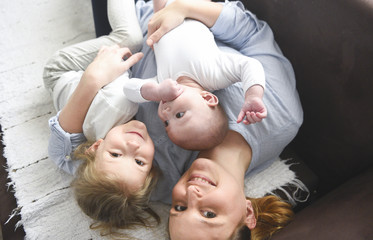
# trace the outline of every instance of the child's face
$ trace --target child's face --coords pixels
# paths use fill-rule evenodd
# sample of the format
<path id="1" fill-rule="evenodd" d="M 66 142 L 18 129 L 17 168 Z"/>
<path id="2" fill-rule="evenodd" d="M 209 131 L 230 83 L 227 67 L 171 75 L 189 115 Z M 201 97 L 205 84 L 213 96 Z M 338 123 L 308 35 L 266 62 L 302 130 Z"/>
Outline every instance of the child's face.
<path id="1" fill-rule="evenodd" d="M 154 145 L 147 131 L 145 124 L 134 120 L 122 125 L 115 127 L 109 131 L 104 140 L 99 140 L 91 147 L 96 148 L 96 166 L 100 172 L 101 170 L 106 174 L 113 174 L 122 181 L 124 188 L 130 192 L 134 192 L 142 187 L 151 169 L 154 155 Z"/>
<path id="2" fill-rule="evenodd" d="M 171 140 L 177 143 L 177 139 L 181 138 L 185 139 L 189 139 L 193 140 L 201 134 L 201 130 L 199 130 L 199 126 L 207 124 L 214 124 L 207 122 L 207 116 L 209 112 L 209 105 L 203 97 L 201 93 L 191 88 L 186 87 L 182 93 L 175 100 L 167 102 L 160 102 L 158 110 L 158 114 L 160 118 L 164 123 L 166 128 L 167 133 Z"/>

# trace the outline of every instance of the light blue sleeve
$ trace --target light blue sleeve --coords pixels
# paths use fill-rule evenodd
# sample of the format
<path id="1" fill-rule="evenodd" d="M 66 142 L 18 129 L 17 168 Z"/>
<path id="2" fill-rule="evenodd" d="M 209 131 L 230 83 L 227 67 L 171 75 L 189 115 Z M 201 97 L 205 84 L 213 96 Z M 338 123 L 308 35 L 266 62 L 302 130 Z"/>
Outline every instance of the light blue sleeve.
<path id="1" fill-rule="evenodd" d="M 266 87 L 263 100 L 266 105 L 268 112 L 268 116 L 262 122 L 250 125 L 237 124 L 236 119 L 243 101 L 243 91 L 235 84 L 226 89 L 215 92 L 219 99 L 228 116 L 230 129 L 239 132 L 251 146 L 253 155 L 247 174 L 253 174 L 264 169 L 275 160 L 296 135 L 303 120 L 303 112 L 296 87 L 295 75 L 291 64 L 283 54 L 275 41 L 272 30 L 267 23 L 256 18 L 254 14 L 244 8 L 242 2 L 226 2 L 222 11 L 214 26 L 210 29 L 213 33 L 216 40 L 226 45 L 221 47 L 222 51 L 235 52 L 230 47 L 235 48 L 237 54 L 242 54 L 257 59 L 262 63 L 265 73 L 266 83 Z"/>
<path id="2" fill-rule="evenodd" d="M 80 160 L 73 160 L 72 152 L 82 143 L 86 141 L 83 133 L 75 133 L 71 134 L 64 131 L 60 125 L 58 119 L 59 113 L 55 116 L 49 119 L 49 125 L 51 132 L 48 147 L 48 151 L 49 157 L 59 168 L 68 173 L 74 175 L 81 162 Z"/>

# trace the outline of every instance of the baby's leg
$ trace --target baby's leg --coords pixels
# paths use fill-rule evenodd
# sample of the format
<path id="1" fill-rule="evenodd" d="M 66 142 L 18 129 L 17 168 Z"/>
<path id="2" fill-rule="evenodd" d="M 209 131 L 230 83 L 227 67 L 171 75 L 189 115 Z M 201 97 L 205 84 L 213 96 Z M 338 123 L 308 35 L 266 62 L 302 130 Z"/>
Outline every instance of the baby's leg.
<path id="1" fill-rule="evenodd" d="M 156 12 L 160 10 L 165 7 L 165 6 L 167 2 L 167 0 L 153 0 L 153 6 L 154 12 Z"/>
<path id="2" fill-rule="evenodd" d="M 134 52 L 140 51 L 143 38 L 136 14 L 135 9 L 134 0 L 108 0 L 108 14 L 110 23 L 113 30 L 110 35 L 87 41 L 70 46 L 56 52 L 48 61 L 44 69 L 43 77 L 45 86 L 51 93 L 59 78 L 65 73 L 71 71 L 84 71 L 93 60 L 97 54 L 98 50 L 103 46 L 109 46 L 115 44 L 119 44 L 129 48 Z"/>

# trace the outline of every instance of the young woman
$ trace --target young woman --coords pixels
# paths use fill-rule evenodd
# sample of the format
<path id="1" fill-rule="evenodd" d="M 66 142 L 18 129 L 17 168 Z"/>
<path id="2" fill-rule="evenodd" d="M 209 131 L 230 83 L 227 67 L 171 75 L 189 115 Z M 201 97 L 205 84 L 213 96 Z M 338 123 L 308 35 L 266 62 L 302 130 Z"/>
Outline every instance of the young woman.
<path id="1" fill-rule="evenodd" d="M 167 166 L 166 176 L 158 183 L 158 190 L 152 196 L 166 200 L 167 186 L 174 184 L 178 176 L 182 177 L 174 188 L 169 225 L 171 239 L 215 239 L 231 239 L 236 237 L 241 229 L 251 229 L 252 239 L 265 239 L 288 223 L 292 215 L 290 206 L 273 196 L 257 199 L 246 198 L 243 191 L 243 181 L 245 176 L 251 176 L 264 169 L 276 159 L 285 147 L 295 136 L 303 120 L 303 114 L 295 84 L 295 79 L 292 67 L 275 42 L 272 31 L 266 23 L 257 19 L 255 15 L 244 9 L 242 2 L 227 2 L 222 5 L 206 1 L 176 0 L 153 16 L 148 25 L 153 3 L 145 3 L 140 0 L 137 4 L 138 15 L 144 35 L 149 28 L 147 43 L 150 45 L 158 40 L 165 33 L 182 22 L 184 18 L 194 18 L 203 22 L 209 27 L 222 50 L 252 57 L 260 61 L 263 65 L 266 77 L 266 89 L 264 100 L 268 110 L 268 117 L 261 122 L 250 126 L 236 123 L 235 117 L 239 113 L 243 94 L 239 84 L 215 92 L 228 115 L 230 132 L 222 144 L 215 148 L 199 154 L 202 159 L 191 161 L 175 150 L 170 143 L 162 138 L 161 123 L 156 129 L 152 118 L 157 117 L 152 104 L 142 104 L 136 117 L 148 126 L 150 135 L 163 140 L 156 143 L 155 158 L 173 156 L 177 159 L 173 165 Z M 152 50 L 144 44 L 142 50 L 145 56 L 132 70 L 136 77 L 150 76 L 156 71 L 151 69 Z M 168 149 L 168 155 L 162 154 L 160 149 Z M 220 6 L 219 14 L 212 14 Z"/>

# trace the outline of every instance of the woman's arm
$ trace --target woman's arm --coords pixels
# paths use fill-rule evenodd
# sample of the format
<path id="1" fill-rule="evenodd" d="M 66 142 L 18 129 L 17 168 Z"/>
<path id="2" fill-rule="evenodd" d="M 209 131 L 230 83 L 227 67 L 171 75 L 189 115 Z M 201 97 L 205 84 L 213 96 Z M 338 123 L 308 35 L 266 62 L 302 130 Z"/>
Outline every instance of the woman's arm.
<path id="1" fill-rule="evenodd" d="M 223 5 L 219 3 L 209 2 L 211 1 L 195 0 L 176 0 L 159 11 L 155 13 L 151 19 L 148 24 L 148 34 L 147 45 L 152 46 L 154 42 L 158 42 L 161 37 L 169 31 L 181 24 L 185 18 L 189 18 L 197 20 L 203 23 L 208 27 L 212 27 L 215 23 L 221 12 Z"/>
<path id="2" fill-rule="evenodd" d="M 81 79 L 77 87 L 66 105 L 62 110 L 59 116 L 59 121 L 60 125 L 66 132 L 73 133 L 79 133 L 83 131 L 82 128 L 85 117 L 92 101 L 99 90 L 106 85 L 121 75 L 142 58 L 142 53 L 139 53 L 132 55 L 128 48 L 120 48 L 116 45 L 114 46 L 101 48 L 95 60 L 88 66 Z M 123 61 L 123 57 L 130 57 L 125 61 Z"/>

